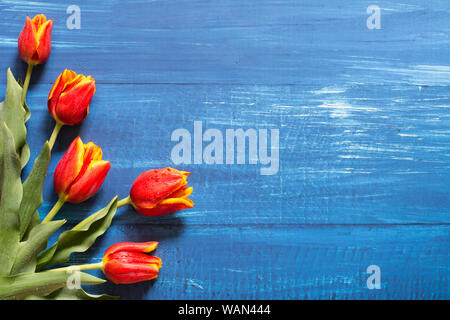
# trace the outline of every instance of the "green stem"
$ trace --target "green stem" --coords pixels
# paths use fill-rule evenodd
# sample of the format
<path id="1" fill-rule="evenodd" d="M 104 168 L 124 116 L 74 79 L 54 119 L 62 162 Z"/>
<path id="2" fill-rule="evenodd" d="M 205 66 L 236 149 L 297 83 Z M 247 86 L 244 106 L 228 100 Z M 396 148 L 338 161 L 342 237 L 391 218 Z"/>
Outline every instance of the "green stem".
<path id="1" fill-rule="evenodd" d="M 54 144 L 59 133 L 63 125 L 62 123 L 58 122 L 56 122 L 56 123 L 50 138 L 49 143 L 50 151 L 53 148 Z"/>
<path id="2" fill-rule="evenodd" d="M 117 204 L 117 208 L 118 208 L 122 207 L 131 203 L 131 200 L 129 196 L 125 198 L 118 201 Z"/>
<path id="3" fill-rule="evenodd" d="M 31 77 L 33 66 L 32 64 L 28 64 L 27 72 L 23 86 L 21 100 L 21 102 L 22 106 L 25 102 L 26 96 L 28 89 L 29 84 Z"/>
<path id="4" fill-rule="evenodd" d="M 65 202 L 65 199 L 61 198 L 58 199 L 58 200 L 50 211 L 47 215 L 42 221 L 42 223 L 45 223 L 51 221 L 61 208 Z"/>
<path id="5" fill-rule="evenodd" d="M 101 263 L 96 263 L 80 265 L 76 265 L 72 266 L 53 269 L 47 270 L 50 271 L 71 271 L 75 270 L 78 271 L 89 270 L 102 269 L 103 267 L 103 262 L 99 262 Z"/>

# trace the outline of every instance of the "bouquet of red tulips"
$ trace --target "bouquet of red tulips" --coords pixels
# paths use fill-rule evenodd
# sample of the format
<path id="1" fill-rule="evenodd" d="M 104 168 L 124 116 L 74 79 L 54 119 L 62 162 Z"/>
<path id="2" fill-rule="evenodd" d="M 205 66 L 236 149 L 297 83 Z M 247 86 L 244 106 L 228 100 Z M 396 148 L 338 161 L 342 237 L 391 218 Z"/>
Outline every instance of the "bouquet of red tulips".
<path id="1" fill-rule="evenodd" d="M 30 117 L 30 111 L 25 101 L 33 67 L 46 61 L 51 51 L 51 35 L 53 22 L 41 14 L 31 19 L 27 16 L 25 25 L 18 39 L 19 56 L 29 65 L 23 85 L 17 82 L 8 68 L 7 75 L 7 85 L 5 99 L 0 105 L 0 299 L 96 299 L 113 298 L 107 295 L 89 295 L 80 286 L 98 284 L 106 281 L 83 271 L 101 268 L 107 279 L 117 284 L 129 284 L 156 278 L 162 263 L 160 258 L 148 254 L 156 249 L 158 242 L 153 241 L 140 243 L 120 242 L 107 249 L 101 262 L 83 265 L 65 266 L 70 260 L 71 254 L 84 252 L 90 248 L 99 236 L 106 232 L 118 208 L 130 204 L 141 214 L 147 216 L 158 216 L 193 207 L 193 202 L 188 198 L 192 191 L 192 187 L 187 187 L 187 179 L 190 173 L 169 168 L 149 170 L 140 175 L 133 183 L 129 195 L 119 201 L 116 195 L 107 206 L 89 216 L 71 229 L 60 233 L 57 241 L 48 246 L 48 239 L 63 226 L 66 220 L 53 220 L 65 202 L 80 203 L 93 196 L 101 186 L 111 166 L 110 162 L 103 160 L 101 148 L 91 142 L 84 144 L 79 136 L 74 140 L 56 167 L 54 174 L 54 188 L 60 198 L 42 220 L 38 211 L 43 201 L 43 185 L 51 157 L 51 150 L 63 125 L 78 125 L 88 116 L 91 100 L 95 92 L 95 80 L 90 76 L 85 76 L 66 69 L 56 80 L 49 94 L 47 104 L 48 110 L 55 120 L 55 128 L 36 159 L 29 175 L 22 181 L 21 174 L 29 159 L 30 153 L 26 140 L 27 131 L 26 124 Z M 73 271 L 77 273 L 78 282 L 73 286 Z"/>

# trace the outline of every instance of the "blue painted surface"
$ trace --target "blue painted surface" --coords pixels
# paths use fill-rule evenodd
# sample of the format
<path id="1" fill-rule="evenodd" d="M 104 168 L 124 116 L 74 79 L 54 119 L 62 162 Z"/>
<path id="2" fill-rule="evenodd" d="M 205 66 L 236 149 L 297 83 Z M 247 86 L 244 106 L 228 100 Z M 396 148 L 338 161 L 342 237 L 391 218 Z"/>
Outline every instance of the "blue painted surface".
<path id="1" fill-rule="evenodd" d="M 53 151 L 41 214 L 45 214 L 57 199 L 52 187 L 52 172 L 70 143 L 78 135 L 101 146 L 105 157 L 113 166 L 99 194 L 81 205 L 66 205 L 59 215 L 69 220 L 67 228 L 107 203 L 115 195 L 126 196 L 134 178 L 147 169 L 171 166 L 190 171 L 195 208 L 160 218 L 141 217 L 131 208 L 120 209 L 109 231 L 85 254 L 73 256 L 74 263 L 98 262 L 106 248 L 117 241 L 161 241 L 156 254 L 164 260 L 160 276 L 156 281 L 128 286 L 105 285 L 87 289 L 92 292 L 106 292 L 130 299 L 449 299 L 450 124 L 450 2 L 446 1 L 274 1 L 76 1 L 81 10 L 81 30 L 66 29 L 66 3 L 57 1 L 0 1 L 0 72 L 11 66 L 16 76 L 23 76 L 25 67 L 18 57 L 16 41 L 26 16 L 41 13 L 54 19 L 53 50 L 46 65 L 35 69 L 27 101 L 32 111 L 28 139 L 33 160 L 52 130 L 53 120 L 46 111 L 46 98 L 54 80 L 65 67 L 96 78 L 97 88 L 88 119 L 78 127 L 64 127 Z M 171 161 L 171 133 L 179 127 L 193 131 L 193 121 L 202 121 L 204 129 L 280 129 L 280 169 L 277 175 L 261 176 L 258 165 L 174 165 Z M 366 269 L 370 264 L 381 267 L 381 290 L 368 290 Z M 381 6 L 381 30 L 369 30 L 366 26 L 368 5 Z M 0 77 L 0 91 L 4 91 L 6 77 Z"/>

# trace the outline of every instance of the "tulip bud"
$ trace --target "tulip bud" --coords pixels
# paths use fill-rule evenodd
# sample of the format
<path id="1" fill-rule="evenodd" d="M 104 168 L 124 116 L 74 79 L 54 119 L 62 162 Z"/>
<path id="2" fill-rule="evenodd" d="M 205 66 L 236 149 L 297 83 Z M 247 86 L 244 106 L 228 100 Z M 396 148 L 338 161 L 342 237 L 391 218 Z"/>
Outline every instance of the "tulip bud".
<path id="1" fill-rule="evenodd" d="M 95 80 L 89 76 L 85 77 L 82 73 L 78 75 L 73 71 L 65 69 L 60 75 L 55 82 L 48 96 L 48 110 L 56 121 L 62 124 L 71 125 L 75 125 L 80 123 L 87 117 L 91 100 L 95 92 Z"/>
<path id="2" fill-rule="evenodd" d="M 101 186 L 110 168 L 110 162 L 102 160 L 102 149 L 91 142 L 84 144 L 78 136 L 72 143 L 67 151 L 56 167 L 54 175 L 54 187 L 60 198 L 71 203 L 79 203 L 85 201 L 96 193 Z"/>
<path id="3" fill-rule="evenodd" d="M 129 242 L 125 242 L 121 243 L 117 243 L 106 250 L 102 261 L 103 265 L 102 269 L 107 278 L 115 284 L 129 284 L 144 281 L 151 280 L 158 277 L 158 273 L 162 263 L 160 258 L 147 255 L 146 253 L 150 252 L 156 249 L 158 242 L 133 243 Z"/>
<path id="4" fill-rule="evenodd" d="M 195 205 L 191 200 L 186 198 L 193 192 L 193 187 L 186 187 L 187 183 L 187 178 L 190 174 L 189 172 L 179 171 L 169 167 L 164 169 L 150 170 L 141 174 L 134 182 L 131 188 L 130 196 L 131 203 L 136 210 L 143 215 L 148 216 L 159 216 L 185 209 L 191 208 Z"/>
<path id="5" fill-rule="evenodd" d="M 51 19 L 47 21 L 45 15 L 40 14 L 31 19 L 27 16 L 25 25 L 22 30 L 18 39 L 18 49 L 21 59 L 27 63 L 33 65 L 44 63 L 48 58 L 51 50 L 51 33 L 53 24 L 53 20 Z"/>

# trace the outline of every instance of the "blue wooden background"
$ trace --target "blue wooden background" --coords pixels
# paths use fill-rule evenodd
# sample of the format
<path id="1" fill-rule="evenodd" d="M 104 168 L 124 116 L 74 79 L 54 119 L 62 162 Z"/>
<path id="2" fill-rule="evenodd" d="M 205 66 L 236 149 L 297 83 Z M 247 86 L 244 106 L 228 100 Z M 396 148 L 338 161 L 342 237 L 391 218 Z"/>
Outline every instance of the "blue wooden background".
<path id="1" fill-rule="evenodd" d="M 17 38 L 27 16 L 42 13 L 54 19 L 52 53 L 46 65 L 34 69 L 28 101 L 33 115 L 28 123 L 31 163 L 50 134 L 54 123 L 47 111 L 46 99 L 53 82 L 65 67 L 96 78 L 97 89 L 88 119 L 80 126 L 64 127 L 53 152 L 41 212 L 42 217 L 57 199 L 52 186 L 53 170 L 69 144 L 78 135 L 101 146 L 105 157 L 113 166 L 99 194 L 81 205 L 65 205 L 58 216 L 68 218 L 67 228 L 106 204 L 115 194 L 125 198 L 135 177 L 145 170 L 169 166 L 190 171 L 195 208 L 160 218 L 142 217 L 131 208 L 120 208 L 111 228 L 87 253 L 73 256 L 75 263 L 99 262 L 106 247 L 118 241 L 161 241 L 156 253 L 164 262 L 158 280 L 134 285 L 106 285 L 85 288 L 90 292 L 107 292 L 128 299 L 449 299 L 450 124 L 450 2 L 446 0 L 362 1 L 333 0 L 313 1 L 277 0 L 83 1 L 0 1 L 0 68 L 3 76 L 10 65 L 16 77 L 24 77 L 25 66 L 17 56 Z M 280 130 L 280 173 L 262 177 L 257 165 L 174 165 L 170 159 L 172 131 L 180 127 L 193 131 L 193 121 L 202 121 L 205 129 L 267 128 Z M 81 10 L 81 29 L 69 30 L 66 26 L 68 4 L 77 4 Z M 366 285 L 368 265 L 381 267 L 381 290 L 369 290 Z M 367 6 L 381 6 L 381 30 L 366 28 Z M 6 77 L 0 76 L 0 92 L 4 92 Z"/>

